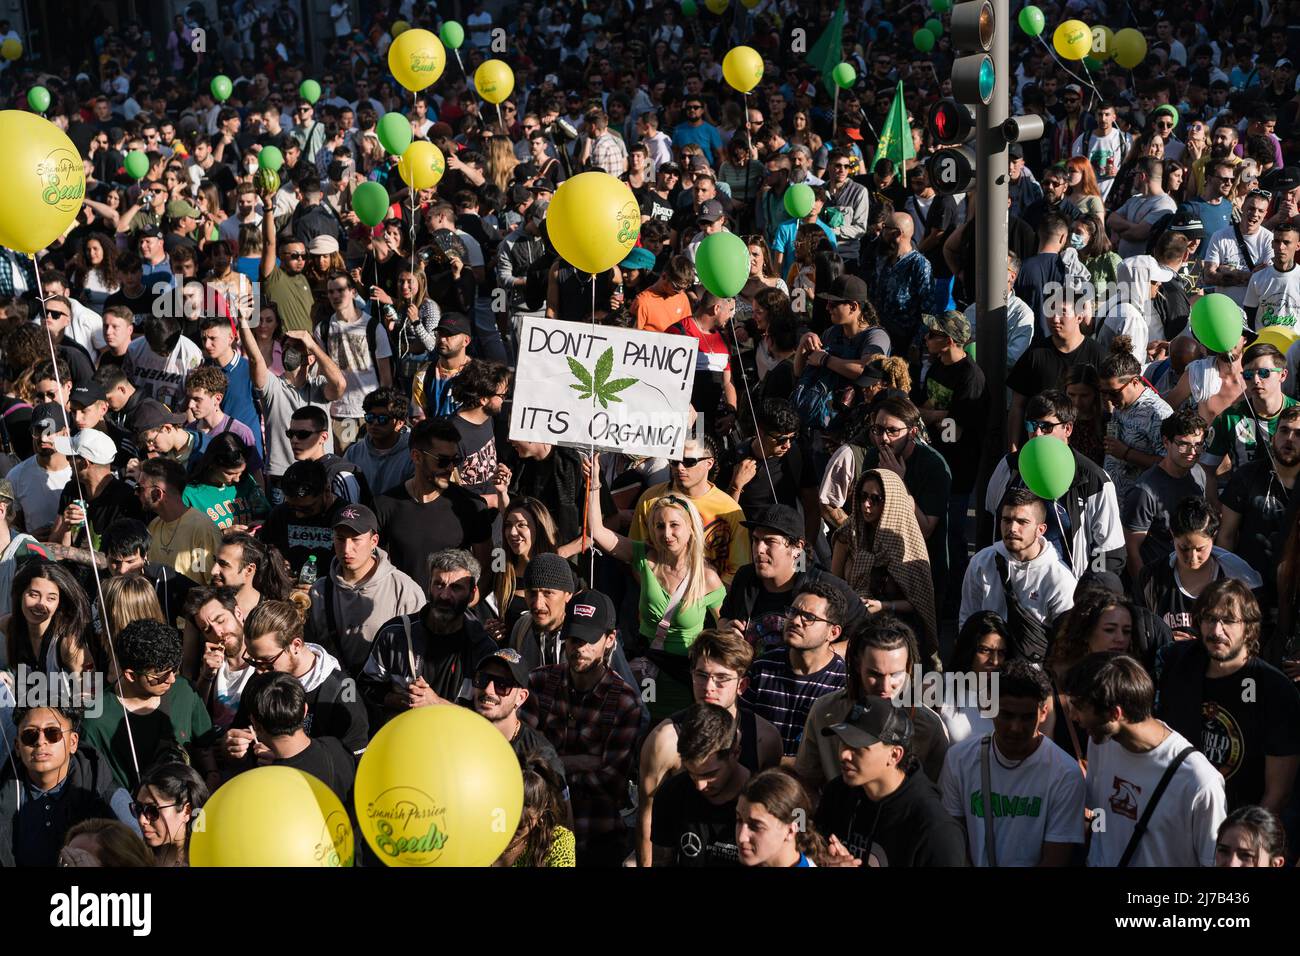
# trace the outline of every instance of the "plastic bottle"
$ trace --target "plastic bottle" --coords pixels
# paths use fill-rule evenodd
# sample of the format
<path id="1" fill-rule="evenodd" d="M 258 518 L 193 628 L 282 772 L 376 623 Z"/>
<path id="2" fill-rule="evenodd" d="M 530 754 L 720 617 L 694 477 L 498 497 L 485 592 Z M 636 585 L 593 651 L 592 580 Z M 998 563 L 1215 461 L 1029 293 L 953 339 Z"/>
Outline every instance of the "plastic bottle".
<path id="1" fill-rule="evenodd" d="M 309 587 L 314 584 L 318 577 L 317 564 L 317 558 L 314 554 L 309 556 L 308 560 L 301 570 L 298 579 L 298 583 L 303 586 Z"/>

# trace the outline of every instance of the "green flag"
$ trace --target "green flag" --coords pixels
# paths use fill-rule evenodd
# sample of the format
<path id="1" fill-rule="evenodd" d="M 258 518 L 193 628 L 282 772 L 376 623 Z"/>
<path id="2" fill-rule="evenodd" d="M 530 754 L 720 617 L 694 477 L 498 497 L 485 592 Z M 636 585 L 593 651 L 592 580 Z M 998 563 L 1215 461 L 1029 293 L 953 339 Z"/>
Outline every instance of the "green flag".
<path id="1" fill-rule="evenodd" d="M 904 184 L 906 183 L 906 160 L 915 157 L 915 150 L 903 94 L 903 84 L 900 80 L 886 120 L 881 131 L 877 149 L 871 164 L 873 171 L 877 162 L 882 159 L 892 160 Z"/>
<path id="2" fill-rule="evenodd" d="M 806 56 L 806 62 L 820 70 L 827 93 L 834 93 L 836 88 L 832 75 L 834 68 L 842 61 L 843 29 L 845 18 L 845 6 L 842 0 L 828 25 Z"/>

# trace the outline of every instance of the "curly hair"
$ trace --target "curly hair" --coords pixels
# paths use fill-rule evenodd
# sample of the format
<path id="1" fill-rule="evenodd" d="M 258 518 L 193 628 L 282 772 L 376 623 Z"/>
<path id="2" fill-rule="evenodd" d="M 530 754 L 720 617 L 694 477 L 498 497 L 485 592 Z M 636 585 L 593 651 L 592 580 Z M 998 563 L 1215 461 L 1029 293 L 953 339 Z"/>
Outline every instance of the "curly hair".
<path id="1" fill-rule="evenodd" d="M 180 667 L 182 652 L 182 643 L 180 634 L 174 626 L 157 620 L 143 619 L 133 621 L 120 631 L 116 640 L 119 665 L 122 671 L 131 670 L 138 675 L 150 672 L 159 672 Z"/>
<path id="2" fill-rule="evenodd" d="M 224 396 L 229 386 L 229 379 L 222 370 L 214 366 L 202 365 L 190 372 L 186 378 L 185 385 L 187 392 L 196 389 L 201 389 L 213 395 L 219 394 Z"/>
<path id="3" fill-rule="evenodd" d="M 1203 590 L 1193 606 L 1193 617 L 1199 630 L 1209 615 L 1237 618 L 1243 622 L 1247 651 L 1251 658 L 1258 656 L 1260 648 L 1260 630 L 1262 615 L 1258 601 L 1252 591 L 1242 581 L 1231 578 L 1221 578 L 1214 581 Z"/>
<path id="4" fill-rule="evenodd" d="M 1089 643 L 1093 631 L 1104 614 L 1113 608 L 1122 608 L 1129 612 L 1132 622 L 1137 622 L 1137 614 L 1134 606 L 1127 598 L 1109 591 L 1088 590 L 1061 621 L 1049 651 L 1047 664 L 1057 675 L 1063 675 L 1091 653 Z"/>

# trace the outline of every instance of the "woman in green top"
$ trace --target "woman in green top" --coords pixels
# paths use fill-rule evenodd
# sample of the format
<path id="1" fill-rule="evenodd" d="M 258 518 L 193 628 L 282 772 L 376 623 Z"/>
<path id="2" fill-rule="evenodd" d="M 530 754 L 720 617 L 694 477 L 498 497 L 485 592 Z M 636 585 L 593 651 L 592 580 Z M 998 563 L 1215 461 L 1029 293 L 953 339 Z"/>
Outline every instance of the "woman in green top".
<path id="1" fill-rule="evenodd" d="M 599 457 L 591 465 L 583 464 L 591 482 L 588 516 L 593 542 L 605 552 L 630 565 L 640 586 L 639 634 L 650 645 L 646 655 L 657 669 L 655 698 L 650 707 L 652 717 L 670 714 L 693 703 L 687 651 L 705 626 L 706 615 L 711 609 L 715 623 L 726 592 L 719 575 L 704 562 L 704 527 L 698 511 L 688 498 L 670 493 L 658 499 L 652 507 L 647 522 L 649 533 L 647 542 L 634 541 L 605 527 L 602 519 L 599 495 Z"/>
<path id="2" fill-rule="evenodd" d="M 213 438 L 195 470 L 197 480 L 187 485 L 182 496 L 187 505 L 207 515 L 219 529 L 245 529 L 261 523 L 270 512 L 270 504 L 262 490 L 248 474 L 247 459 L 249 450 L 241 438 L 231 432 L 224 432 Z"/>

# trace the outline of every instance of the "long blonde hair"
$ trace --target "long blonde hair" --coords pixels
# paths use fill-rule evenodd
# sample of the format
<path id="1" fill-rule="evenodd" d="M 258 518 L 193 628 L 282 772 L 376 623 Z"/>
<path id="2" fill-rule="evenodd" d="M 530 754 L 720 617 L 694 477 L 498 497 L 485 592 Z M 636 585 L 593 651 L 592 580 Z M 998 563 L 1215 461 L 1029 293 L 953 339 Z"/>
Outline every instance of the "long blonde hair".
<path id="1" fill-rule="evenodd" d="M 702 519 L 698 511 L 690 500 L 673 492 L 656 499 L 650 510 L 647 521 L 647 534 L 657 553 L 661 551 L 655 529 L 656 516 L 659 511 L 670 507 L 677 508 L 686 514 L 691 527 L 691 538 L 688 548 L 688 583 L 679 606 L 684 607 L 698 603 L 706 594 L 704 550 L 704 532 Z"/>
<path id="2" fill-rule="evenodd" d="M 488 178 L 503 192 L 508 192 L 513 176 L 514 169 L 519 163 L 509 137 L 494 136 L 487 145 L 485 167 Z"/>
<path id="3" fill-rule="evenodd" d="M 153 585 L 140 574 L 127 574 L 110 577 L 103 582 L 104 602 L 106 606 L 110 634 L 116 635 L 132 621 L 147 619 L 167 623 Z"/>

